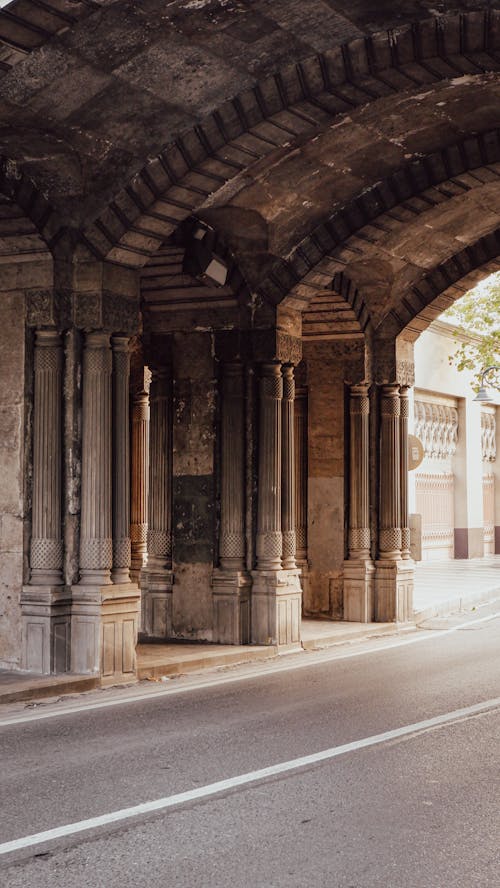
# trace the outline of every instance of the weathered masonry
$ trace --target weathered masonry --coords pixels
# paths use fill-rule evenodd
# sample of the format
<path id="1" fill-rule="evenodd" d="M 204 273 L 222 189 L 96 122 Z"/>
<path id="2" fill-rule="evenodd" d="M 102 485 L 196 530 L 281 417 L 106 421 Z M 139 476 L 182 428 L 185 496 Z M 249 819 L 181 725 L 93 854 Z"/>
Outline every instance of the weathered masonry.
<path id="1" fill-rule="evenodd" d="M 406 448 L 415 339 L 466 288 L 498 267 L 500 246 L 500 3 L 448 2 L 383 4 L 334 0 L 206 2 L 15 0 L 0 11 L 1 77 L 0 262 L 0 665 L 44 672 L 96 672 L 107 682 L 134 677 L 136 636 L 298 646 L 302 614 L 358 621 L 406 621 L 412 618 L 413 561 L 410 557 Z"/>

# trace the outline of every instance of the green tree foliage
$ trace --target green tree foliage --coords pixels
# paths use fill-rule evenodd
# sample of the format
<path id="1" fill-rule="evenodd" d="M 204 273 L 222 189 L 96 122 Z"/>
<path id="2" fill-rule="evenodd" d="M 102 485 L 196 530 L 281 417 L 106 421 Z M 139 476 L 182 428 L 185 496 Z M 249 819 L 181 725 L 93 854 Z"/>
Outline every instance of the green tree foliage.
<path id="1" fill-rule="evenodd" d="M 468 292 L 442 315 L 442 319 L 457 326 L 456 339 L 464 339 L 454 354 L 449 357 L 450 363 L 456 366 L 459 371 L 468 370 L 474 373 L 476 390 L 479 388 L 482 370 L 493 365 L 500 365 L 500 272 L 492 275 Z M 500 370 L 487 375 L 485 384 L 500 389 Z"/>

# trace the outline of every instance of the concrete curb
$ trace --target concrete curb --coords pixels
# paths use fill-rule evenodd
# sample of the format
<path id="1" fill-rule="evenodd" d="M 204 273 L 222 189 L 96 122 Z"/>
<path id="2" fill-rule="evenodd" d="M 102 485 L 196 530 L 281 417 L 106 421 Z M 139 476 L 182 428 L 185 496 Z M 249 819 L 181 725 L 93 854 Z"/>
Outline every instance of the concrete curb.
<path id="1" fill-rule="evenodd" d="M 98 676 L 80 676 L 76 675 L 64 676 L 45 676 L 39 677 L 27 676 L 20 673 L 19 678 L 7 683 L 3 688 L 0 675 L 0 705 L 18 702 L 29 701 L 54 696 L 61 694 L 80 693 L 100 687 L 100 680 Z"/>

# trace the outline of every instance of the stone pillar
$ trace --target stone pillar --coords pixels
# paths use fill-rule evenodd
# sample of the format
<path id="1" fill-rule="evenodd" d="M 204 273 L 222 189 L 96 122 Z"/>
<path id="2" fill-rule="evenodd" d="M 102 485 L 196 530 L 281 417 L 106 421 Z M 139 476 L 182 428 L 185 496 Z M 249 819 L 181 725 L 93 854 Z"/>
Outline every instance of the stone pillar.
<path id="1" fill-rule="evenodd" d="M 23 620 L 23 668 L 44 674 L 68 671 L 69 662 L 70 597 L 63 585 L 63 549 L 61 512 L 62 448 L 62 373 L 63 361 L 61 337 L 55 329 L 36 331 L 34 362 L 33 449 L 32 530 L 30 553 L 30 582 L 22 591 L 21 601 Z"/>
<path id="2" fill-rule="evenodd" d="M 413 568 L 411 561 L 401 562 L 401 444 L 400 431 L 401 415 L 399 388 L 397 384 L 381 385 L 380 394 L 380 455 L 379 478 L 379 549 L 375 581 L 375 619 L 380 622 L 392 621 L 403 622 L 410 620 L 412 616 Z"/>
<path id="3" fill-rule="evenodd" d="M 349 475 L 349 512 L 348 559 L 344 565 L 344 619 L 348 621 L 371 622 L 374 617 L 374 567 L 371 558 L 370 520 L 369 433 L 370 405 L 367 384 L 353 385 L 350 390 L 350 452 Z"/>
<path id="4" fill-rule="evenodd" d="M 301 594 L 298 569 L 282 569 L 282 418 L 283 380 L 280 363 L 266 363 L 261 366 L 260 394 L 257 536 L 256 544 L 257 556 L 257 568 L 253 571 L 252 614 L 252 640 L 257 643 L 274 644 L 282 648 L 298 647 L 300 640 L 300 622 Z M 291 436 L 287 428 L 288 441 Z"/>
<path id="5" fill-rule="evenodd" d="M 302 572 L 302 577 L 307 567 L 307 478 L 308 474 L 307 455 L 307 392 L 305 388 L 296 390 L 294 417 L 295 488 L 295 525 L 296 547 L 296 561 Z"/>
<path id="6" fill-rule="evenodd" d="M 138 581 L 141 571 L 145 567 L 147 559 L 147 517 L 149 470 L 149 393 L 141 390 L 133 399 L 132 404 L 131 452 L 131 525 L 130 529 L 131 537 L 131 575 L 134 581 Z"/>
<path id="7" fill-rule="evenodd" d="M 400 391 L 400 482 L 401 498 L 400 507 L 401 529 L 401 556 L 404 561 L 410 559 L 410 538 L 409 515 L 408 440 L 410 409 L 409 386 L 401 386 Z"/>
<path id="8" fill-rule="evenodd" d="M 130 534 L 130 440 L 129 417 L 129 382 L 130 370 L 129 339 L 125 336 L 113 336 L 111 341 L 113 354 L 113 554 L 112 582 L 116 584 L 130 582 L 131 547 Z"/>
<path id="9" fill-rule="evenodd" d="M 281 505 L 282 517 L 282 544 L 283 548 L 282 563 L 283 570 L 296 569 L 295 499 L 295 463 L 294 446 L 295 442 L 294 415 L 295 387 L 293 364 L 284 364 L 283 369 L 282 435 L 282 501 Z"/>
<path id="10" fill-rule="evenodd" d="M 102 586 L 111 582 L 111 572 L 113 556 L 112 545 L 112 362 L 109 334 L 102 331 L 87 333 L 83 359 L 83 422 L 82 445 L 82 490 L 80 556 L 80 585 Z"/>
<path id="11" fill-rule="evenodd" d="M 221 398 L 221 490 L 219 548 L 220 567 L 214 571 L 213 580 L 214 602 L 214 640 L 221 643 L 245 644 L 250 640 L 250 578 L 245 569 L 245 426 L 245 405 L 243 364 L 230 363 L 223 366 Z"/>
<path id="12" fill-rule="evenodd" d="M 124 372 L 118 373 L 123 378 L 112 380 L 113 362 L 109 333 L 101 330 L 86 334 L 83 359 L 82 491 L 80 547 L 80 580 L 72 589 L 73 600 L 71 636 L 71 660 L 73 673 L 100 672 L 102 684 L 134 679 L 136 671 L 135 649 L 137 634 L 138 588 L 130 583 L 112 583 L 111 572 L 113 565 L 113 487 L 123 497 L 122 479 L 125 451 L 119 455 L 119 464 L 113 472 L 113 419 L 120 424 L 117 433 L 123 436 L 123 404 L 113 409 L 113 397 L 123 396 Z"/>
<path id="13" fill-rule="evenodd" d="M 150 442 L 147 553 L 147 564 L 141 574 L 142 604 L 142 634 L 148 638 L 166 639 L 172 635 L 172 533 L 171 524 L 172 502 L 172 405 L 170 372 L 166 367 L 152 368 L 150 392 Z"/>

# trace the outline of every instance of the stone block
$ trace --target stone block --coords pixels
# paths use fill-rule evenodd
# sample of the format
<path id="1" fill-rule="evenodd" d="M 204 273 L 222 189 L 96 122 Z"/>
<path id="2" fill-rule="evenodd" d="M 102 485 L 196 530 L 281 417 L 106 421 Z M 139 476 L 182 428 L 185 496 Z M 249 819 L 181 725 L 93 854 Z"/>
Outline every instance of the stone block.
<path id="1" fill-rule="evenodd" d="M 247 572 L 216 570 L 213 576 L 213 640 L 218 643 L 227 644 L 246 644 L 250 642 L 250 618 L 251 580 Z"/>
<path id="2" fill-rule="evenodd" d="M 22 624 L 22 668 L 40 674 L 51 674 L 68 672 L 70 668 L 71 594 L 65 587 L 40 587 L 27 585 L 23 588 L 21 598 Z"/>
<path id="3" fill-rule="evenodd" d="M 377 561 L 375 567 L 375 621 L 380 622 L 390 622 L 405 623 L 413 621 L 414 562 L 410 560 Z"/>
<path id="4" fill-rule="evenodd" d="M 172 572 L 167 570 L 155 572 L 146 568 L 141 573 L 141 639 L 166 639 L 172 637 L 172 603 L 173 581 Z"/>
<path id="5" fill-rule="evenodd" d="M 375 569 L 371 561 L 353 561 L 344 562 L 344 597 L 343 618 L 347 621 L 370 623 L 374 620 L 375 613 L 374 590 L 374 579 Z"/>
<path id="6" fill-rule="evenodd" d="M 271 571 L 256 570 L 252 572 L 253 582 L 251 608 L 251 638 L 253 643 L 277 646 L 280 651 L 298 649 L 300 645 L 301 593 L 299 570 Z"/>
<path id="7" fill-rule="evenodd" d="M 98 587 L 76 585 L 72 587 L 71 644 L 71 671 L 78 673 L 94 673 L 99 675 L 103 686 L 109 685 L 121 681 L 133 681 L 136 677 L 136 649 L 138 630 L 138 607 L 140 595 L 137 585 L 131 584 L 114 584 Z"/>

